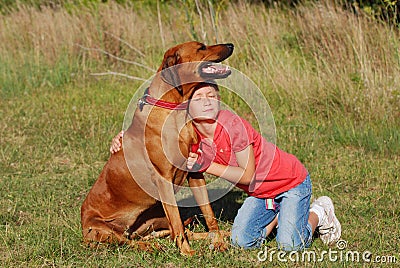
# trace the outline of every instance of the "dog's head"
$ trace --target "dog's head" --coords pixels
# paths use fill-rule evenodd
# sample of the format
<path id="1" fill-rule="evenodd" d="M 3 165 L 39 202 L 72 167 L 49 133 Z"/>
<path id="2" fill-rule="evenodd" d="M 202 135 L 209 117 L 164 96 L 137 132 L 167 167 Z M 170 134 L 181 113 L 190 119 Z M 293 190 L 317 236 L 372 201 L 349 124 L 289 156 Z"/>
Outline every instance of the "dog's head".
<path id="1" fill-rule="evenodd" d="M 182 86 L 188 83 L 199 82 L 210 80 L 225 78 L 231 74 L 231 70 L 226 66 L 219 64 L 217 64 L 226 59 L 233 53 L 234 45 L 229 43 L 227 44 L 220 44 L 208 46 L 199 42 L 194 41 L 181 44 L 169 49 L 164 56 L 163 62 L 158 71 L 161 72 L 161 78 L 167 83 L 180 91 L 181 95 L 184 94 Z"/>

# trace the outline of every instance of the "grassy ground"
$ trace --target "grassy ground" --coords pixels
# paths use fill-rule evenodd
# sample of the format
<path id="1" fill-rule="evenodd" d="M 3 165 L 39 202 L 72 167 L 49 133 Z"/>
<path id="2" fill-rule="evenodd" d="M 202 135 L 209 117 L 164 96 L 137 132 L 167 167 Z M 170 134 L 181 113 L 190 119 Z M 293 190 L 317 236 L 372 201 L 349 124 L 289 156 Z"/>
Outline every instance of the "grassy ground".
<path id="1" fill-rule="evenodd" d="M 79 209 L 82 202 L 108 157 L 108 146 L 112 136 L 120 130 L 127 105 L 141 82 L 120 77 L 94 77 L 89 74 L 109 70 L 144 78 L 150 77 L 159 64 L 164 50 L 177 43 L 194 39 L 216 42 L 233 42 L 237 48 L 228 63 L 250 77 L 260 88 L 268 100 L 275 118 L 278 146 L 298 156 L 312 174 L 314 196 L 329 194 L 334 201 L 343 229 L 343 239 L 347 241 L 347 248 L 341 252 L 369 252 L 387 262 L 394 255 L 400 263 L 400 193 L 398 184 L 400 165 L 400 54 L 399 31 L 361 17 L 356 17 L 328 4 L 300 6 L 294 11 L 275 9 L 268 10 L 260 6 L 240 4 L 209 7 L 206 3 L 196 7 L 192 1 L 160 5 L 158 14 L 156 5 L 138 5 L 128 8 L 113 4 L 99 5 L 94 8 L 43 10 L 39 11 L 26 7 L 0 18 L 0 84 L 1 90 L 0 121 L 0 267 L 40 266 L 85 267 L 229 267 L 267 266 L 270 261 L 261 262 L 256 258 L 260 250 L 245 251 L 233 248 L 222 253 L 209 250 L 207 242 L 191 242 L 198 255 L 192 258 L 183 258 L 170 240 L 164 238 L 157 241 L 163 248 L 152 253 L 138 252 L 126 247 L 111 246 L 88 250 L 81 242 Z M 214 205 L 222 227 L 229 230 L 234 216 L 244 197 L 240 192 L 234 191 Z M 331 261 L 326 256 L 323 262 L 295 262 L 295 266 L 322 267 L 375 266 L 362 261 Z M 316 252 L 338 250 L 324 246 L 317 238 L 310 249 Z M 104 50 L 134 62 L 128 65 L 100 52 Z M 275 266 L 293 266 L 292 261 L 280 262 L 275 254 L 272 261 Z M 227 102 L 241 113 L 245 110 L 230 97 Z M 271 251 L 276 244 L 273 239 L 266 244 Z"/>

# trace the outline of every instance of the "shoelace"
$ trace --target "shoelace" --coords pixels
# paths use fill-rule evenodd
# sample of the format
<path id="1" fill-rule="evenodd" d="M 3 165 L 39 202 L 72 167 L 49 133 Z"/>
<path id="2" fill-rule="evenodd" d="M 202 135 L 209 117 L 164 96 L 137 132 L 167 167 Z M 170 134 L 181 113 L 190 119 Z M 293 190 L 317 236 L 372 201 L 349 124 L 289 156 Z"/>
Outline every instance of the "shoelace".
<path id="1" fill-rule="evenodd" d="M 322 229 L 320 228 L 319 227 L 318 231 L 320 235 L 325 235 L 327 234 L 336 232 L 336 228 L 333 226 L 330 227 Z"/>

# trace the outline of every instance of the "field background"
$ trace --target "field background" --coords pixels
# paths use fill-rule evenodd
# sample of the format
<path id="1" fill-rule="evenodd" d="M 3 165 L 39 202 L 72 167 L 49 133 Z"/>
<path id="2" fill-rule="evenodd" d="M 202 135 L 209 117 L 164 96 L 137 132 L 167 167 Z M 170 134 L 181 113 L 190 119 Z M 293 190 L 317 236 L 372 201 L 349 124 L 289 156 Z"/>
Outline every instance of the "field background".
<path id="1" fill-rule="evenodd" d="M 226 63 L 242 72 L 255 82 L 268 100 L 275 119 L 278 147 L 297 155 L 311 173 L 314 196 L 329 195 L 335 201 L 337 214 L 342 223 L 342 238 L 348 242 L 347 250 L 372 252 L 374 256 L 395 256 L 400 263 L 400 189 L 399 185 L 400 153 L 400 42 L 398 29 L 370 18 L 359 12 L 357 16 L 327 1 L 299 5 L 295 8 L 279 7 L 253 3 L 221 1 L 211 6 L 211 1 L 140 1 L 127 5 L 82 1 L 81 4 L 37 8 L 22 4 L 0 16 L 0 267 L 253 267 L 269 265 L 257 261 L 258 250 L 246 251 L 232 248 L 222 253 L 210 251 L 206 242 L 191 242 L 198 255 L 192 258 L 183 258 L 169 239 L 158 240 L 164 249 L 152 253 L 138 252 L 126 247 L 111 246 L 88 249 L 81 243 L 80 206 L 109 156 L 108 149 L 112 137 L 121 129 L 124 113 L 132 97 L 142 81 L 118 75 L 92 76 L 96 73 L 114 72 L 144 79 L 149 78 L 159 66 L 164 51 L 175 44 L 191 40 L 203 41 L 209 44 L 227 42 L 235 43 L 235 53 Z M 220 202 L 217 212 L 222 228 L 229 230 L 236 211 L 245 196 L 235 190 Z M 297 263 L 296 266 L 321 267 L 370 266 L 362 263 L 325 261 L 321 263 Z M 246 109 L 234 97 L 225 95 L 222 99 L 246 117 Z M 316 239 L 311 249 L 319 252 L 330 249 Z M 279 263 L 275 257 L 274 266 L 293 266 L 293 263 Z M 272 249 L 276 243 L 272 240 L 265 245 Z"/>

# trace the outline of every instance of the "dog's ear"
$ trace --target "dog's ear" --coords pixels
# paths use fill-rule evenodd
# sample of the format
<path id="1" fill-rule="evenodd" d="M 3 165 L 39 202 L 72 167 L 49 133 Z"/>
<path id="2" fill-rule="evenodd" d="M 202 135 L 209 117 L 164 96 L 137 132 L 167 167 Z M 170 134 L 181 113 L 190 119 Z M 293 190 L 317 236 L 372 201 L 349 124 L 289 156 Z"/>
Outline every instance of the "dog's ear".
<path id="1" fill-rule="evenodd" d="M 168 52 L 165 54 L 162 66 L 161 75 L 162 80 L 177 89 L 178 91 L 181 95 L 183 94 L 181 86 L 181 81 L 178 74 L 177 65 L 181 63 L 181 58 L 177 50 L 173 53 L 168 53 Z"/>

